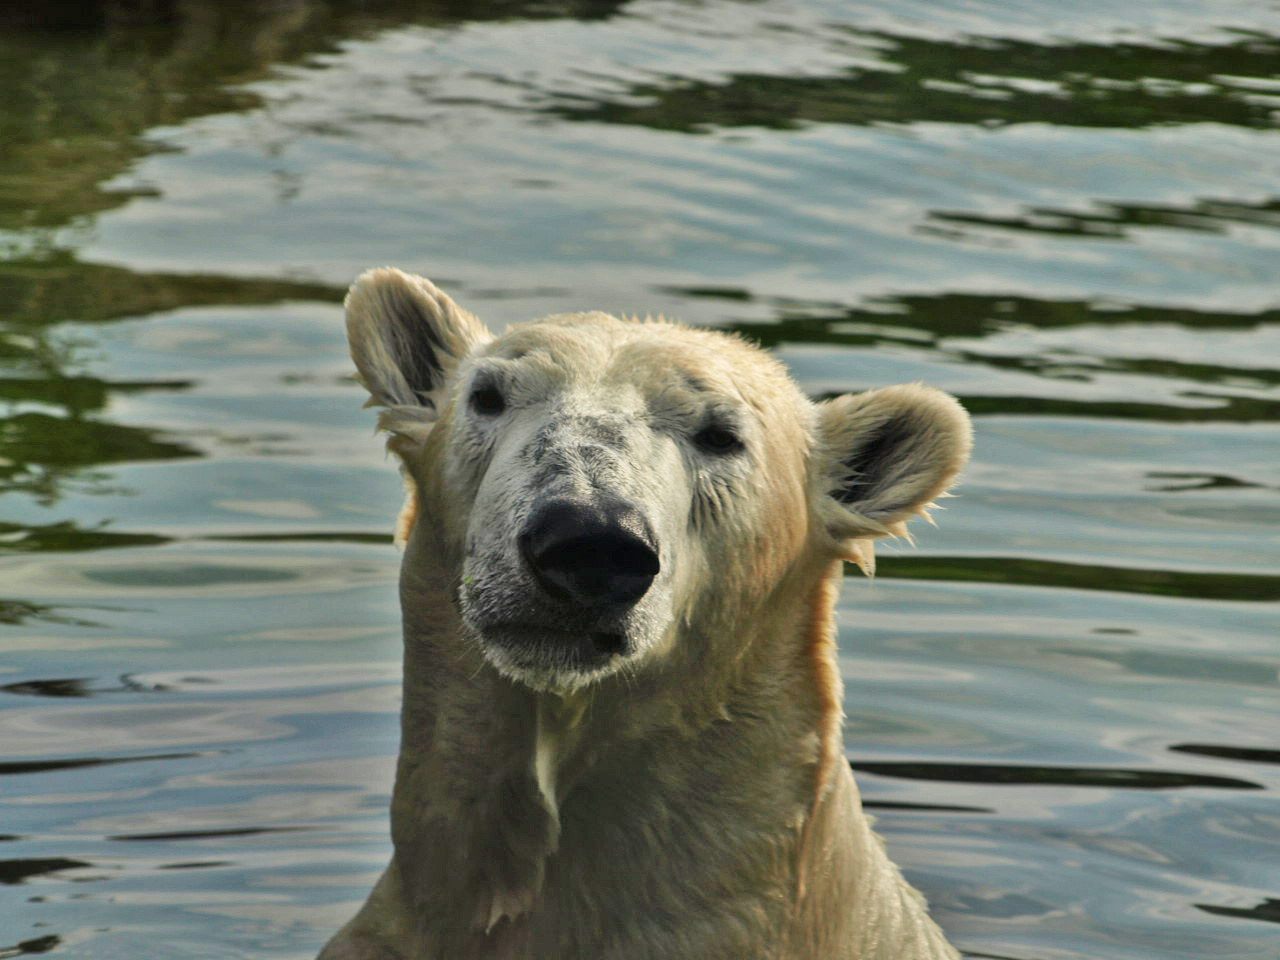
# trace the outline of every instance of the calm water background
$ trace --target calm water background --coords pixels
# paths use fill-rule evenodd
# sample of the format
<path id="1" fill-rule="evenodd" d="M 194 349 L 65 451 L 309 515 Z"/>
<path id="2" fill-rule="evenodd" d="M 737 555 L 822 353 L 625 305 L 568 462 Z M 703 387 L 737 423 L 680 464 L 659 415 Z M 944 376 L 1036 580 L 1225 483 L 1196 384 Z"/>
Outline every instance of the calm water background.
<path id="1" fill-rule="evenodd" d="M 400 489 L 349 374 L 338 301 L 359 270 L 388 262 L 429 274 L 495 326 L 565 308 L 660 313 L 743 332 L 776 350 L 814 396 L 922 378 L 958 394 L 977 417 L 978 452 L 961 492 L 916 549 L 888 546 L 874 584 L 850 576 L 839 607 L 850 755 L 892 850 L 967 956 L 1014 960 L 1276 958 L 1280 949 L 1280 44 L 1277 2 L 898 0 L 196 3 L 102 3 L 0 18 L 0 760 L 0 957 L 307 958 L 363 898 L 389 852 L 385 814 L 397 736 L 398 618 L 389 530 Z"/>

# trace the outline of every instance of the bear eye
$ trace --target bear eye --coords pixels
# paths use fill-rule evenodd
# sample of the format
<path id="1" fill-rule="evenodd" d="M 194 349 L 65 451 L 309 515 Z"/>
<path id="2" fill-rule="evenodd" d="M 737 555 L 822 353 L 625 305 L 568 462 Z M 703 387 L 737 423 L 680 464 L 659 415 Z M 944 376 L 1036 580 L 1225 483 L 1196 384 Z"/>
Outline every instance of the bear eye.
<path id="1" fill-rule="evenodd" d="M 734 431 L 724 426 L 713 425 L 705 427 L 694 436 L 695 443 L 703 450 L 717 454 L 728 454 L 737 452 L 743 449 L 743 443 Z"/>
<path id="2" fill-rule="evenodd" d="M 470 396 L 470 402 L 473 410 L 480 414 L 487 416 L 495 416 L 502 413 L 506 408 L 505 399 L 500 391 L 494 386 L 490 384 L 483 384 L 475 387 Z"/>

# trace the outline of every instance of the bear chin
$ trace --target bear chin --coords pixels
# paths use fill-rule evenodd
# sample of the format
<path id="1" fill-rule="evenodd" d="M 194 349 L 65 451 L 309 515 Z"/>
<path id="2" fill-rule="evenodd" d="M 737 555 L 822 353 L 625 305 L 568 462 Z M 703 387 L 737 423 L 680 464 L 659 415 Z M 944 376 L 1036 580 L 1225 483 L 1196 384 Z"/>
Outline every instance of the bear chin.
<path id="1" fill-rule="evenodd" d="M 616 629 L 574 629 L 515 623 L 507 624 L 468 625 L 485 659 L 501 674 L 511 680 L 540 691 L 561 691 L 577 689 L 624 669 L 636 659 L 637 644 L 625 631 Z"/>

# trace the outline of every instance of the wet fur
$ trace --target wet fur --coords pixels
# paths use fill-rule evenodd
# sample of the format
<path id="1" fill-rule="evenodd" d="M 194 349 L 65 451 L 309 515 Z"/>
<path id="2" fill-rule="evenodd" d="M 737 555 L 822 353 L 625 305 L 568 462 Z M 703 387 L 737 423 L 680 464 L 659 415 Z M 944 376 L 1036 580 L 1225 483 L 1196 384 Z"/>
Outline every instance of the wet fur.
<path id="1" fill-rule="evenodd" d="M 814 407 L 793 387 L 778 363 L 736 338 L 661 322 L 629 324 L 599 313 L 550 318 L 514 328 L 495 341 L 472 316 L 423 279 L 388 270 L 366 273 L 348 297 L 348 327 L 357 366 L 411 487 L 396 535 L 406 541 L 401 586 L 405 633 L 402 739 L 391 817 L 393 862 L 355 919 L 321 953 L 322 960 L 956 960 L 919 896 L 900 876 L 864 815 L 840 740 L 842 685 L 837 668 L 833 608 L 845 559 L 872 564 L 871 539 L 904 531 L 904 522 L 942 494 L 963 466 L 970 444 L 968 420 L 952 399 L 919 385 L 843 397 Z M 591 677 L 504 669 L 467 626 L 465 569 L 477 569 L 477 552 L 505 564 L 502 535 L 530 482 L 622 484 L 664 526 L 664 575 L 629 626 L 638 637 L 635 654 Z M 555 387 L 568 397 L 553 418 L 582 420 L 572 445 L 532 423 L 526 443 L 485 432 L 467 419 L 465 383 L 483 365 L 511 375 L 512 399 L 538 410 Z M 750 454 L 732 463 L 705 457 L 686 441 L 701 417 L 737 417 Z M 520 470 L 541 457 L 565 457 L 567 479 Z M 516 589 L 502 582 L 473 588 L 478 602 L 504 603 L 483 590 Z M 660 461 L 667 472 L 648 477 L 645 464 Z"/>

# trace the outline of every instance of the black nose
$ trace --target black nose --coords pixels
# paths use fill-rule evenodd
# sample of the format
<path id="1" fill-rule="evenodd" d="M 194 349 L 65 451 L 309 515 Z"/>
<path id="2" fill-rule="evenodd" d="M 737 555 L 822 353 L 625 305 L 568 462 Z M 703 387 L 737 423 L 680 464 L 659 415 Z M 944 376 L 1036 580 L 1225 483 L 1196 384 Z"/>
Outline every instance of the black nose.
<path id="1" fill-rule="evenodd" d="M 639 599 L 649 588 L 660 568 L 654 535 L 642 514 L 634 506 L 618 501 L 585 503 L 558 499 L 538 506 L 518 540 L 521 554 L 541 587 L 553 598 L 595 610 L 628 605 Z"/>

